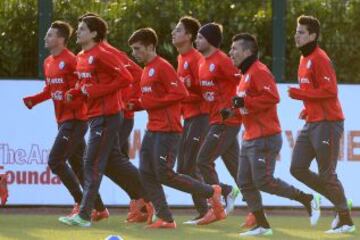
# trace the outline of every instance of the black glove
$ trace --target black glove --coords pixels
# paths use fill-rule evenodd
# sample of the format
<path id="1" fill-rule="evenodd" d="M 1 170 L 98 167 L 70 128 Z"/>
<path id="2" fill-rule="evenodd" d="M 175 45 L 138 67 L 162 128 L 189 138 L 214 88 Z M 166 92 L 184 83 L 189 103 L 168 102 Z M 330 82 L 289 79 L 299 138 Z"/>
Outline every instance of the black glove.
<path id="1" fill-rule="evenodd" d="M 223 121 L 224 121 L 229 118 L 233 115 L 233 111 L 229 108 L 225 108 L 221 110 L 220 113 Z"/>
<path id="2" fill-rule="evenodd" d="M 232 103 L 234 108 L 240 108 L 244 107 L 244 99 L 243 97 L 235 96 L 232 99 Z"/>

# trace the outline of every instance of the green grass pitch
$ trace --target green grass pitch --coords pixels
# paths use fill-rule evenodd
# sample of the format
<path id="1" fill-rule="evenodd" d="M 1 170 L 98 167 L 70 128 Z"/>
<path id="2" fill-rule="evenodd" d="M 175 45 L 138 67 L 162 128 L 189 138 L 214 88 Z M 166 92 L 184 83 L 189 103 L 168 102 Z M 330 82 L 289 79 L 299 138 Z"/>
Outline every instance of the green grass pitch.
<path id="1" fill-rule="evenodd" d="M 228 217 L 226 220 L 205 226 L 193 226 L 183 225 L 182 222 L 189 219 L 191 215 L 184 215 L 176 214 L 177 229 L 173 230 L 150 230 L 144 229 L 145 224 L 130 224 L 124 223 L 125 215 L 120 215 L 114 214 L 107 220 L 94 224 L 89 228 L 82 228 L 66 226 L 58 222 L 58 215 L 48 214 L 43 215 L 37 214 L 24 215 L 22 214 L 0 214 L 0 240 L 103 240 L 109 235 L 119 235 L 125 240 L 193 240 L 210 240 L 241 239 L 238 234 L 242 231 L 239 226 L 244 219 L 243 215 L 239 216 L 233 215 Z M 304 216 L 273 216 L 269 215 L 268 218 L 275 235 L 268 237 L 248 237 L 243 239 L 265 239 L 288 240 L 296 239 L 299 240 L 332 239 L 360 239 L 360 229 L 356 232 L 352 234 L 336 235 L 327 235 L 322 232 L 328 229 L 332 218 L 330 217 L 322 217 L 317 227 L 311 229 L 308 219 Z M 360 217 L 353 218 L 356 225 L 360 227 Z"/>

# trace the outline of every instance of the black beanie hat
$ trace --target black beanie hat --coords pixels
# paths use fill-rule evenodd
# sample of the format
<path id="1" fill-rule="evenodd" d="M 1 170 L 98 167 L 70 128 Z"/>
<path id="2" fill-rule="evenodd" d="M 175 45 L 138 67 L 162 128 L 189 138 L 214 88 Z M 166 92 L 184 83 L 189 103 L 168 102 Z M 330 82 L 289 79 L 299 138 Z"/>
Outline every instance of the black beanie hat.
<path id="1" fill-rule="evenodd" d="M 219 25 L 214 23 L 209 23 L 204 25 L 199 29 L 199 33 L 212 45 L 217 48 L 219 48 L 222 41 L 222 33 L 221 29 Z"/>

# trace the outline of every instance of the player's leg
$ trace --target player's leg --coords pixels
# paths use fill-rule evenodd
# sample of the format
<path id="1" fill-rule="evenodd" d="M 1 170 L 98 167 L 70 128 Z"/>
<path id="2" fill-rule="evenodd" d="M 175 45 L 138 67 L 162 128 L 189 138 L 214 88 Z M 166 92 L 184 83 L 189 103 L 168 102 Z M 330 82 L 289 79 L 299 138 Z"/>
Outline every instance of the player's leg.
<path id="1" fill-rule="evenodd" d="M 140 178 L 139 170 L 131 163 L 129 155 L 129 138 L 134 126 L 134 119 L 131 119 L 125 118 L 123 123 L 122 126 L 122 132 L 120 133 L 119 131 L 119 143 L 123 157 L 123 158 L 128 160 L 127 165 L 127 173 L 132 176 L 130 176 L 130 183 L 133 183 L 130 186 L 138 191 L 141 197 L 145 202 L 149 201 L 145 190 L 141 183 Z"/>
<path id="2" fill-rule="evenodd" d="M 292 158 L 290 170 L 291 173 L 295 178 L 314 190 L 324 195 L 324 192 L 321 181 L 319 175 L 310 170 L 310 165 L 314 158 L 315 158 L 316 154 L 310 139 L 310 132 L 311 132 L 309 123 L 304 125 L 304 126 L 296 140 L 292 154 Z"/>
<path id="3" fill-rule="evenodd" d="M 207 130 L 208 126 L 208 115 L 201 115 L 185 120 L 184 123 L 184 128 L 180 143 L 179 151 L 177 161 L 177 173 L 188 175 L 200 181 L 204 181 L 199 171 L 196 166 L 196 159 L 202 142 Z M 193 202 L 195 207 L 199 214 L 200 215 L 191 220 L 185 222 L 185 224 L 197 224 L 198 220 L 202 218 L 206 214 L 208 210 L 208 206 L 206 198 L 199 197 L 198 195 L 192 195 Z"/>
<path id="4" fill-rule="evenodd" d="M 78 179 L 73 170 L 67 163 L 68 158 L 75 152 L 80 145 L 82 141 L 86 131 L 87 127 L 85 122 L 81 121 L 71 120 L 73 121 L 67 121 L 61 124 L 60 124 L 58 133 L 52 148 L 50 152 L 49 157 L 48 164 L 52 172 L 58 176 L 70 193 L 74 199 L 74 203 L 80 204 L 82 197 L 82 193 Z"/>
<path id="5" fill-rule="evenodd" d="M 232 177 L 234 178 L 235 182 L 237 182 L 238 169 L 239 163 L 240 148 L 239 147 L 238 137 L 239 127 L 225 126 L 224 133 L 224 137 L 228 140 L 223 142 L 220 153 L 226 167 Z M 235 204 L 235 200 L 239 194 L 239 190 L 235 185 L 229 194 L 227 194 L 225 198 L 226 202 L 226 210 L 227 214 L 233 211 Z"/>
<path id="6" fill-rule="evenodd" d="M 215 160 L 220 156 L 222 147 L 223 147 L 223 143 L 226 139 L 223 133 L 225 125 L 211 125 L 201 146 L 197 158 L 196 163 L 205 182 L 211 185 L 216 184 L 220 184 L 222 190 L 222 194 L 225 198 L 232 190 L 232 186 L 225 184 L 219 182 L 218 176 L 215 167 Z"/>
<path id="7" fill-rule="evenodd" d="M 355 231 L 355 227 L 351 218 L 346 199 L 343 187 L 336 174 L 336 169 L 340 146 L 340 141 L 343 134 L 343 122 L 330 122 L 326 121 L 313 125 L 314 127 L 311 133 L 311 139 L 316 152 L 316 160 L 318 164 L 319 174 L 323 187 L 328 194 L 326 196 L 334 205 L 339 217 L 339 222 L 336 227 L 328 231 L 330 233 L 338 233 Z"/>
<path id="8" fill-rule="evenodd" d="M 162 133 L 158 132 L 156 137 L 154 153 L 154 169 L 156 172 L 156 176 L 158 180 L 161 183 L 184 192 L 185 192 L 205 198 L 211 198 L 211 203 L 213 207 L 213 211 L 216 217 L 214 221 L 223 219 L 226 217 L 223 208 L 221 204 L 221 187 L 217 185 L 212 186 L 201 182 L 187 175 L 179 174 L 173 171 L 173 168 L 175 161 L 177 146 L 179 139 L 179 134 L 173 133 Z"/>
<path id="9" fill-rule="evenodd" d="M 118 142 L 119 142 L 117 137 L 115 143 L 109 158 L 107 166 L 105 171 L 105 175 L 126 192 L 131 200 L 130 205 L 130 211 L 127 220 L 130 222 L 142 222 L 147 220 L 147 214 L 141 212 L 141 208 L 146 206 L 142 195 L 144 191 L 140 180 L 140 176 L 137 169 L 121 151 Z"/>
<path id="10" fill-rule="evenodd" d="M 69 158 L 69 163 L 74 172 L 78 178 L 82 186 L 84 186 L 84 157 L 86 145 L 84 137 L 81 142 L 75 151 Z M 102 220 L 108 218 L 110 214 L 107 208 L 105 208 L 104 204 L 99 193 L 98 192 L 97 196 L 92 214 L 91 219 L 94 222 Z M 78 211 L 74 210 L 77 214 L 79 210 Z"/>
<path id="11" fill-rule="evenodd" d="M 139 167 L 141 179 L 144 187 L 147 192 L 150 199 L 153 204 L 156 211 L 156 215 L 159 219 L 165 226 L 175 228 L 176 226 L 173 218 L 166 201 L 165 194 L 160 182 L 158 180 L 155 172 L 154 163 L 154 152 L 156 137 L 156 133 L 147 131 L 143 139 L 141 148 L 140 153 L 140 165 Z M 150 218 L 148 221 L 148 226 L 155 227 L 160 227 L 158 222 L 152 222 Z"/>
<path id="12" fill-rule="evenodd" d="M 241 235 L 271 235 L 272 231 L 268 222 L 265 215 L 262 204 L 262 200 L 261 195 L 259 191 L 256 187 L 253 181 L 252 169 L 251 165 L 251 161 L 248 155 L 249 151 L 253 148 L 252 144 L 244 141 L 242 143 L 239 161 L 239 165 L 237 178 L 238 180 L 237 182 L 240 188 L 241 193 L 248 206 L 251 213 L 255 216 L 256 220 L 256 225 L 248 231 L 241 233 Z"/>
<path id="13" fill-rule="evenodd" d="M 103 174 L 105 170 L 109 156 L 114 146 L 115 140 L 117 136 L 117 130 L 119 129 L 122 118 L 122 114 L 115 114 L 113 115 L 104 117 L 104 116 L 94 118 L 89 120 L 90 130 L 90 134 L 85 155 L 84 168 L 84 192 L 80 208 L 80 213 L 71 218 L 65 218 L 60 220 L 60 221 L 70 225 L 85 226 L 83 227 L 90 226 L 91 213 L 95 202 Z"/>
<path id="14" fill-rule="evenodd" d="M 275 171 L 276 159 L 281 149 L 282 143 L 281 133 L 276 135 L 257 139 L 251 141 L 247 141 L 248 144 L 253 143 L 253 148 L 249 150 L 248 154 L 251 164 L 254 184 L 258 190 L 297 201 L 304 205 L 305 208 L 309 213 L 311 225 L 316 225 L 320 216 L 320 210 L 318 204 L 317 197 L 310 194 L 306 194 L 300 190 L 278 178 L 273 177 Z"/>

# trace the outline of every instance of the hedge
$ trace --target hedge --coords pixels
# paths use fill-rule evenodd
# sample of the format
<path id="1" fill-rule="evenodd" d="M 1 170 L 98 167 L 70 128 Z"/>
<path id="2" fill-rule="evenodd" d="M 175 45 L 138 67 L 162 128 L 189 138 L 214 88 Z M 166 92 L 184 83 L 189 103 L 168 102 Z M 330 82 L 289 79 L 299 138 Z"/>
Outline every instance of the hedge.
<path id="1" fill-rule="evenodd" d="M 86 12 L 95 12 L 102 16 L 109 23 L 109 33 L 108 40 L 117 47 L 129 53 L 130 49 L 127 45 L 127 40 L 131 33 L 138 28 L 148 26 L 152 27 L 157 31 L 160 41 L 158 52 L 176 66 L 176 49 L 172 46 L 170 32 L 182 15 L 191 15 L 198 18 L 202 23 L 215 21 L 224 25 L 224 39 L 222 48 L 225 52 L 229 51 L 232 36 L 236 33 L 244 31 L 250 32 L 256 35 L 259 42 L 261 60 L 271 68 L 272 54 L 272 0 L 126 0 L 53 0 L 53 19 L 69 21 L 76 29 L 78 16 Z M 357 68 L 360 64 L 359 52 L 360 48 L 359 35 L 360 17 L 360 0 L 288 0 L 286 8 L 286 53 L 285 74 L 287 81 L 296 81 L 297 66 L 300 54 L 295 47 L 293 38 L 296 25 L 296 18 L 302 14 L 314 15 L 318 17 L 321 23 L 321 33 L 320 44 L 328 53 L 332 59 L 337 72 L 339 82 L 350 83 L 360 83 L 360 72 Z M 37 68 L 38 39 L 45 36 L 38 36 L 38 25 L 37 0 L 2 0 L 0 4 L 0 76 L 4 78 L 38 78 Z M 75 36 L 68 46 L 77 53 L 79 49 L 75 42 Z"/>

